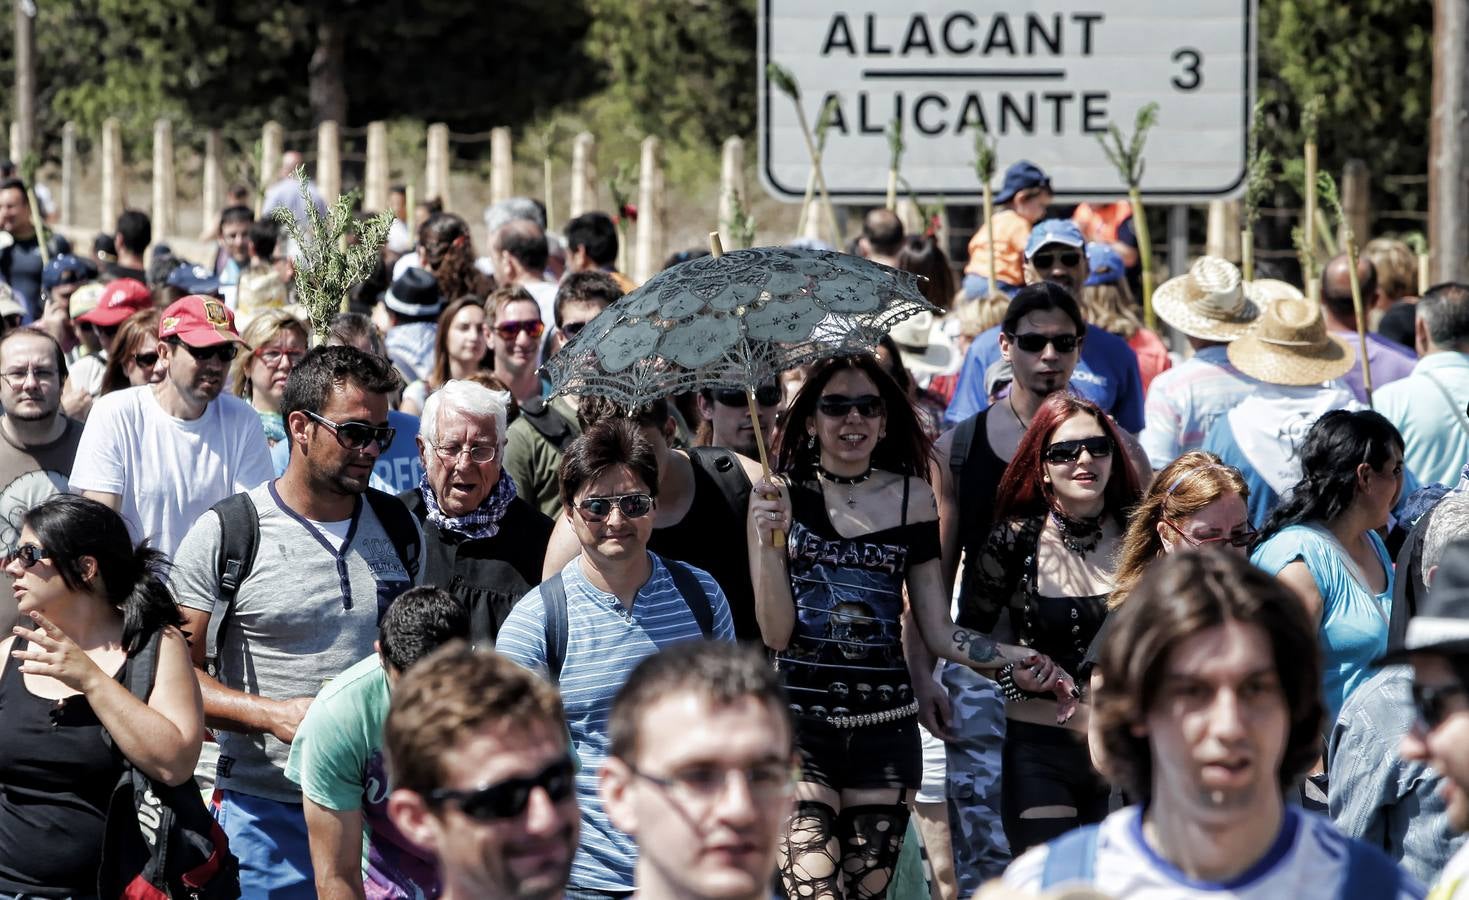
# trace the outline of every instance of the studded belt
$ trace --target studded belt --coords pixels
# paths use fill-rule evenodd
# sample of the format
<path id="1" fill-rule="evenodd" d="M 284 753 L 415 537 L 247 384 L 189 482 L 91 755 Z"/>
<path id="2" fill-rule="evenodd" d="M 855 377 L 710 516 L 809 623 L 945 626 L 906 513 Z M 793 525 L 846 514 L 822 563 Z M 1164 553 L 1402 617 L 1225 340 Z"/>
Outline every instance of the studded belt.
<path id="1" fill-rule="evenodd" d="M 833 716 L 827 716 L 825 720 L 828 725 L 838 728 L 854 728 L 880 724 L 897 721 L 917 715 L 919 708 L 919 703 L 915 700 L 907 705 L 899 708 L 855 715 Z"/>

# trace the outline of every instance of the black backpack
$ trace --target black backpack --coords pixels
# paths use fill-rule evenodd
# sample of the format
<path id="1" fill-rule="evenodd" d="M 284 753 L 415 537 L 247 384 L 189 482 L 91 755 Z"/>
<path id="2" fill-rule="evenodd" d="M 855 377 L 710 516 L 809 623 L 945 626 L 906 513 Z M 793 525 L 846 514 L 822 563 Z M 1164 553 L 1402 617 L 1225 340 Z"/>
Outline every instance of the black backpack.
<path id="1" fill-rule="evenodd" d="M 152 779 L 125 760 L 123 773 L 108 802 L 97 888 L 99 897 L 125 897 L 134 900 L 162 900 L 185 897 L 207 900 L 234 900 L 241 896 L 237 860 L 229 849 L 227 836 L 207 809 L 194 779 L 174 787 Z M 131 661 L 125 685 L 131 693 L 146 703 L 155 682 L 162 632 L 156 630 Z"/>
<path id="2" fill-rule="evenodd" d="M 217 503 L 211 510 L 220 518 L 221 539 L 217 562 L 217 596 L 206 631 L 205 654 L 205 671 L 212 677 L 219 678 L 219 656 L 224 628 L 239 589 L 253 567 L 259 542 L 259 514 L 248 493 L 238 493 Z M 368 487 L 365 493 L 367 502 L 392 543 L 411 582 L 416 580 L 419 570 L 420 541 L 415 521 L 405 505 L 392 495 Z"/>

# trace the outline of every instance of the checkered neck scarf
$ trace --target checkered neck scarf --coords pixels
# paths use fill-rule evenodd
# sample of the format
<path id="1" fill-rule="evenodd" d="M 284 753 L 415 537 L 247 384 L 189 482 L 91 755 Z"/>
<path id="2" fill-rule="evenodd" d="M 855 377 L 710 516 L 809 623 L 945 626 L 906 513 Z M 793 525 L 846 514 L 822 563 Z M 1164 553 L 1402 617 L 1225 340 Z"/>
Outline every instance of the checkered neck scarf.
<path id="1" fill-rule="evenodd" d="M 482 503 L 475 509 L 464 515 L 456 517 L 446 515 L 439 506 L 426 474 L 421 476 L 418 488 L 425 502 L 428 520 L 442 531 L 451 531 L 470 540 L 494 537 L 498 533 L 500 521 L 517 494 L 515 483 L 503 467 L 496 485 Z"/>

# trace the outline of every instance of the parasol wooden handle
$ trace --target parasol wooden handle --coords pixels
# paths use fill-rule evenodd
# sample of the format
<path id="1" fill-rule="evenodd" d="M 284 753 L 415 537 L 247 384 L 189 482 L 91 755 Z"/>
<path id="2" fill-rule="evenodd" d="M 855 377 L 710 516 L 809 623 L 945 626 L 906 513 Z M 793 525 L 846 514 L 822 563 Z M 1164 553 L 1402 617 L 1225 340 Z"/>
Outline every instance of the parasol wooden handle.
<path id="1" fill-rule="evenodd" d="M 762 469 L 762 476 L 766 478 L 770 475 L 769 461 L 759 420 L 757 403 L 753 389 L 746 389 L 748 408 L 754 430 L 757 449 Z M 786 546 L 786 533 L 781 529 L 774 529 L 771 533 L 771 547 L 782 548 Z"/>

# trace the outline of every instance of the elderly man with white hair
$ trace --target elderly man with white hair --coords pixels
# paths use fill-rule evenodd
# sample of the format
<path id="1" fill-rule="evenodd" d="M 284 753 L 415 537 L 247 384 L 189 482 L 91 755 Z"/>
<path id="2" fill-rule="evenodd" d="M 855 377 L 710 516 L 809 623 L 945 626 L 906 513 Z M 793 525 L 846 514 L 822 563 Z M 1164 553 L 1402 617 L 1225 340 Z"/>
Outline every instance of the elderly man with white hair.
<path id="1" fill-rule="evenodd" d="M 514 480 L 502 468 L 509 395 L 471 380 L 451 380 L 426 399 L 416 444 L 425 470 L 418 487 L 399 496 L 422 525 L 424 535 L 423 582 L 446 590 L 470 609 L 474 645 L 488 648 L 513 605 L 539 581 L 553 522 L 517 495 Z"/>

